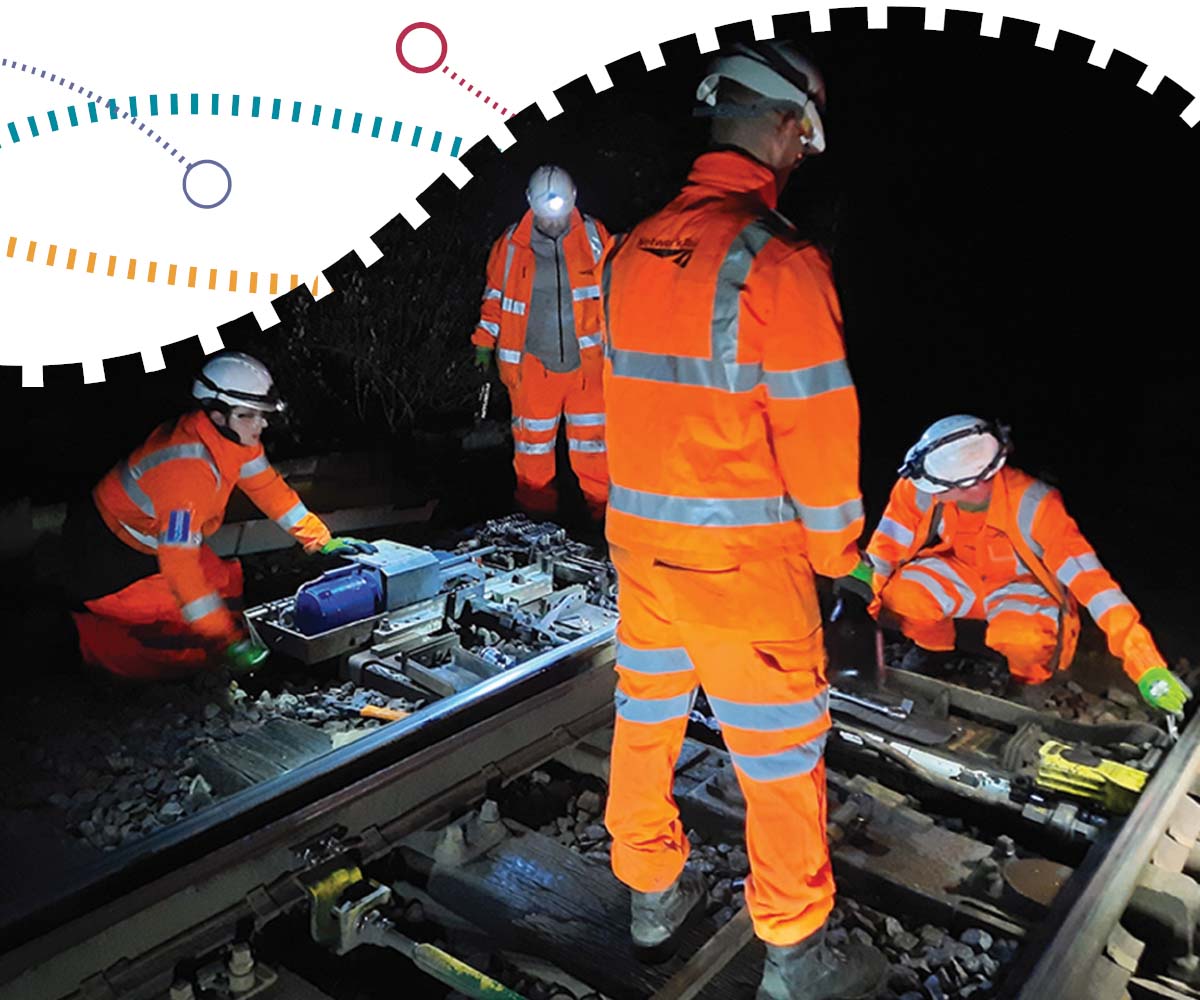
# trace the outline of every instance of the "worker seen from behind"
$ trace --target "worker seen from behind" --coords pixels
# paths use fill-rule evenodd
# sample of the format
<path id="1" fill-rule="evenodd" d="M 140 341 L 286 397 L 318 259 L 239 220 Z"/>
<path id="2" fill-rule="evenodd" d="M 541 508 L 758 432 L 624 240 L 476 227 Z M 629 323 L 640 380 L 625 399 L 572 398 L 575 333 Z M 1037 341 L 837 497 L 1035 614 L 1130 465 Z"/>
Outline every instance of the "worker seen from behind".
<path id="1" fill-rule="evenodd" d="M 872 996 L 887 968 L 880 952 L 855 942 L 834 949 L 824 936 L 835 893 L 826 838 L 825 739 L 830 726 L 823 636 L 813 572 L 838 579 L 861 565 L 856 543 L 864 526 L 858 479 L 859 406 L 844 354 L 841 314 L 827 258 L 776 212 L 778 194 L 801 161 L 824 150 L 824 86 L 818 70 L 788 43 L 737 45 L 717 57 L 697 91 L 701 114 L 712 116 L 713 148 L 696 159 L 685 187 L 667 207 L 638 225 L 608 252 L 604 269 L 607 319 L 606 374 L 610 483 L 607 535 L 619 582 L 616 714 L 606 824 L 613 837 L 612 868 L 632 892 L 631 934 L 638 950 L 667 951 L 706 896 L 703 878 L 684 866 L 690 850 L 672 795 L 674 767 L 698 687 L 702 686 L 724 735 L 747 806 L 746 839 L 751 868 L 744 899 L 767 953 L 759 1000 Z"/>
<path id="2" fill-rule="evenodd" d="M 1168 668 L 1135 607 L 1107 571 L 1065 507 L 1059 491 L 1006 463 L 1012 446 L 1006 426 L 969 415 L 953 415 L 932 423 L 908 452 L 882 518 L 867 548 L 878 596 L 872 610 L 889 612 L 916 646 L 903 665 L 926 670 L 955 650 L 955 620 L 972 619 L 986 622 L 985 644 L 1006 657 L 1011 675 L 1019 683 L 1037 686 L 1071 664 L 1080 628 L 1079 604 L 1086 607 L 1147 703 L 1166 712 L 1179 712 L 1192 693 Z"/>
<path id="3" fill-rule="evenodd" d="M 249 355 L 226 351 L 208 360 L 191 387 L 199 407 L 157 428 L 142 445 L 105 475 L 85 502 L 72 506 L 63 534 L 69 568 L 67 585 L 77 605 L 73 613 L 83 661 L 128 679 L 157 680 L 183 676 L 210 665 L 223 663 L 235 670 L 250 670 L 265 658 L 268 650 L 250 636 L 241 621 L 242 573 L 239 560 L 219 558 L 204 540 L 221 526 L 231 493 L 236 486 L 311 553 L 374 551 L 374 547 L 353 538 L 332 538 L 324 522 L 308 510 L 267 459 L 260 438 L 270 416 L 284 409 L 266 366 Z"/>
<path id="4" fill-rule="evenodd" d="M 609 235 L 602 222 L 577 210 L 575 184 L 563 168 L 545 164 L 533 173 L 526 193 L 529 209 L 520 221 L 508 227 L 494 245 L 489 256 L 480 319 L 472 337 L 476 365 L 487 371 L 494 356 L 511 401 L 517 504 L 530 513 L 554 515 L 557 508 L 555 449 L 560 418 L 565 417 L 570 460 L 592 518 L 603 518 L 608 488 L 602 379 L 601 303 L 598 265 Z"/>

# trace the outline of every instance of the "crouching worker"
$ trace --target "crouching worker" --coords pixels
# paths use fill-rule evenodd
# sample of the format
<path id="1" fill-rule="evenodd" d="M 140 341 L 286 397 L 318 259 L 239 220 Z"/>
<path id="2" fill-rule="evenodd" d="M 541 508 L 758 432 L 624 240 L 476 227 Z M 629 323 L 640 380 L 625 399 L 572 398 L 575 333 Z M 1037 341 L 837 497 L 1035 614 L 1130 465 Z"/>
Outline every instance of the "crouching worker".
<path id="1" fill-rule="evenodd" d="M 1132 602 L 1122 592 L 1066 510 L 1060 492 L 1006 463 L 1011 446 L 1006 427 L 972 416 L 956 414 L 933 423 L 908 452 L 882 518 L 867 548 L 877 596 L 871 611 L 885 610 L 899 619 L 901 631 L 919 647 L 909 665 L 925 665 L 955 648 L 955 618 L 986 621 L 985 644 L 1005 656 L 1014 681 L 1038 685 L 1071 664 L 1080 626 L 1078 606 L 1082 603 L 1106 635 L 1110 652 L 1119 659 L 1149 705 L 1167 712 L 1179 712 L 1192 692 L 1170 672 Z"/>
<path id="2" fill-rule="evenodd" d="M 353 539 L 333 539 L 326 525 L 304 505 L 269 462 L 259 441 L 269 415 L 284 409 L 264 364 L 245 354 L 225 351 L 207 361 L 191 387 L 199 407 L 155 429 L 146 442 L 104 476 L 87 499 L 72 506 L 64 530 L 68 589 L 83 661 L 133 681 L 177 678 L 221 662 L 237 672 L 251 669 L 267 657 L 267 649 L 248 634 L 239 615 L 244 583 L 239 560 L 219 558 L 203 541 L 220 527 L 235 485 L 309 552 L 364 551 L 374 547 Z"/>

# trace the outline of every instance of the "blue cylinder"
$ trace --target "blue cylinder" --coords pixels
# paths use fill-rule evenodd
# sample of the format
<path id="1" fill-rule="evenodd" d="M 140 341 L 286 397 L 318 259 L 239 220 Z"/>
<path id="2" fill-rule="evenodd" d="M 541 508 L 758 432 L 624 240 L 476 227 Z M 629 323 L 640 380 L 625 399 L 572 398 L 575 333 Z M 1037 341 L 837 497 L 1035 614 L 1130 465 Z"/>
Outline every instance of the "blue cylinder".
<path id="1" fill-rule="evenodd" d="M 316 580 L 302 586 L 296 593 L 293 619 L 296 630 L 305 635 L 314 635 L 379 614 L 383 606 L 383 593 L 378 571 L 370 567 L 356 564 L 329 571 Z"/>

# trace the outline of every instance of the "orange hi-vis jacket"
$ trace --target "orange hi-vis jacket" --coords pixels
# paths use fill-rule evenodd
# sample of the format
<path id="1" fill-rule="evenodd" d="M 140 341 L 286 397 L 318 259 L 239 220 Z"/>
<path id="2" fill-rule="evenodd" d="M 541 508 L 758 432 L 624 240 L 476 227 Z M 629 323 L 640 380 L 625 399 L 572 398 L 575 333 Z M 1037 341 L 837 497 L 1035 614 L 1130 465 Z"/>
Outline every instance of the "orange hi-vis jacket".
<path id="1" fill-rule="evenodd" d="M 509 227 L 494 244 L 488 259 L 480 319 L 471 339 L 476 346 L 496 349 L 499 374 L 506 385 L 514 385 L 524 349 L 527 318 L 535 272 L 535 256 L 530 243 L 534 218 L 532 211 L 527 211 L 521 221 Z M 610 235 L 601 222 L 574 209 L 563 244 L 572 292 L 575 331 L 583 367 L 588 369 L 590 361 L 598 369 L 601 357 L 602 319 L 599 263 Z"/>
<path id="2" fill-rule="evenodd" d="M 637 226 L 607 254 L 604 268 L 607 320 L 605 379 L 610 485 L 606 532 L 610 543 L 682 566 L 717 569 L 789 551 L 806 555 L 817 572 L 833 578 L 851 572 L 859 560 L 856 544 L 864 524 L 859 482 L 859 407 L 844 352 L 841 315 L 827 258 L 775 211 L 777 192 L 774 172 L 741 151 L 706 152 L 695 161 L 687 186 L 666 208 Z"/>
<path id="3" fill-rule="evenodd" d="M 192 411 L 174 422 L 161 425 L 125 460 L 109 471 L 92 492 L 99 513 L 112 532 L 136 550 L 157 555 L 160 569 L 180 604 L 183 618 L 196 632 L 214 641 L 234 639 L 240 632 L 224 601 L 206 579 L 199 561 L 202 541 L 221 526 L 233 487 L 240 487 L 255 505 L 303 544 L 307 552 L 321 548 L 331 537 L 323 521 L 311 513 L 268 461 L 261 445 L 245 446 L 225 438 L 204 411 Z"/>
<path id="4" fill-rule="evenodd" d="M 1138 612 L 1102 564 L 1065 507 L 1060 492 L 1015 467 L 1005 466 L 996 474 L 985 522 L 985 532 L 998 532 L 1015 549 L 1021 563 L 1060 605 L 1061 620 L 1058 665 L 1065 668 L 1073 657 L 1080 626 L 1078 604 L 1084 605 L 1107 637 L 1110 652 L 1123 659 L 1126 671 L 1135 682 L 1147 668 L 1163 664 L 1147 633 L 1142 641 L 1151 643 L 1147 656 L 1131 656 L 1128 641 L 1132 632 L 1144 633 Z M 953 533 L 946 530 L 944 505 L 933 495 L 917 490 L 909 479 L 900 479 L 893 489 L 882 518 L 866 549 L 875 573 L 876 594 L 905 563 L 919 556 L 949 552 L 953 547 Z M 881 605 L 877 596 L 873 611 Z"/>

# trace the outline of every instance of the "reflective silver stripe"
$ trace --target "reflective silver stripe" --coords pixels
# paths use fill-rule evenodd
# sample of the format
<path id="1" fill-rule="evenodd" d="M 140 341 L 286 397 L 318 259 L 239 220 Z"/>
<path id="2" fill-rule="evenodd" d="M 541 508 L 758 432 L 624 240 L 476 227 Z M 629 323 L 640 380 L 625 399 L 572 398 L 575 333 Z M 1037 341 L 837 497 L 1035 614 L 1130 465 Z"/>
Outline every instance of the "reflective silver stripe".
<path id="1" fill-rule="evenodd" d="M 616 660 L 618 667 L 639 673 L 654 675 L 690 671 L 694 669 L 686 648 L 677 647 L 654 649 L 638 649 L 618 641 Z"/>
<path id="2" fill-rule="evenodd" d="M 902 569 L 900 573 L 901 578 L 921 585 L 938 603 L 945 617 L 952 617 L 957 606 L 954 599 L 943 583 L 929 574 L 909 565 Z"/>
<path id="3" fill-rule="evenodd" d="M 181 609 L 181 614 L 185 622 L 192 623 L 204 617 L 225 607 L 225 603 L 218 593 L 212 592 L 183 605 Z"/>
<path id="4" fill-rule="evenodd" d="M 512 299 L 505 297 L 502 301 L 502 310 L 517 315 L 524 315 L 526 311 L 526 303 L 522 301 Z"/>
<path id="5" fill-rule="evenodd" d="M 600 426 L 606 424 L 606 417 L 604 412 L 596 413 L 566 413 L 565 416 L 568 426 Z"/>
<path id="6" fill-rule="evenodd" d="M 477 325 L 480 328 L 494 338 L 498 337 L 500 332 L 500 325 L 494 322 L 484 320 L 480 320 Z"/>
<path id="7" fill-rule="evenodd" d="M 672 384 L 686 385 L 714 389 L 732 393 L 751 392 L 762 380 L 762 369 L 760 364 L 726 364 L 706 358 L 671 355 L 616 349 L 611 350 L 611 360 L 615 376 Z"/>
<path id="8" fill-rule="evenodd" d="M 543 419 L 515 417 L 512 421 L 512 426 L 517 429 L 523 429 L 533 432 L 546 432 L 556 430 L 560 418 L 556 417 Z"/>
<path id="9" fill-rule="evenodd" d="M 515 244 L 512 243 L 511 238 L 516 227 L 515 223 L 506 230 L 504 238 L 508 241 L 506 257 L 503 274 L 502 288 L 507 288 L 507 283 L 515 251 Z"/>
<path id="10" fill-rule="evenodd" d="M 878 525 L 877 532 L 890 538 L 904 546 L 910 546 L 915 538 L 912 530 L 889 517 L 883 517 Z"/>
<path id="11" fill-rule="evenodd" d="M 665 698 L 653 699 L 636 698 L 617 688 L 614 695 L 617 716 L 625 721 L 643 724 L 656 724 L 687 718 L 694 702 L 698 689 L 679 695 Z"/>
<path id="12" fill-rule="evenodd" d="M 637 490 L 613 484 L 610 488 L 609 503 L 610 509 L 642 518 L 676 524 L 700 527 L 746 527 L 778 524 L 799 520 L 799 512 L 789 496 L 754 498 L 698 498 L 666 495 Z"/>
<path id="13" fill-rule="evenodd" d="M 548 454 L 554 450 L 556 442 L 550 441 L 538 443 L 533 443 L 522 441 L 518 441 L 514 443 L 515 451 L 524 454 Z"/>
<path id="14" fill-rule="evenodd" d="M 581 440 L 568 437 L 568 446 L 570 451 L 590 453 L 606 452 L 606 445 L 604 440 Z"/>
<path id="15" fill-rule="evenodd" d="M 1055 600 L 1044 587 L 1037 583 L 1011 583 L 997 589 L 987 596 L 985 600 L 985 605 L 990 605 L 996 602 L 1011 598 L 1028 597 Z"/>
<path id="16" fill-rule="evenodd" d="M 781 780 L 810 773 L 822 759 L 827 733 L 823 733 L 818 737 L 790 749 L 770 754 L 755 756 L 731 752 L 733 763 L 751 780 L 765 782 Z"/>
<path id="17" fill-rule="evenodd" d="M 151 517 L 155 517 L 155 508 L 152 500 L 140 487 L 136 481 L 127 463 L 122 463 L 119 470 L 119 476 L 122 486 L 130 500 L 144 513 Z"/>
<path id="18" fill-rule="evenodd" d="M 599 233 L 594 220 L 589 216 L 584 215 L 584 225 L 594 263 L 599 263 L 603 248 L 603 244 L 600 238 Z"/>
<path id="19" fill-rule="evenodd" d="M 124 462 L 120 468 L 119 475 L 122 485 L 130 499 L 147 515 L 154 516 L 155 512 L 153 501 L 140 487 L 137 481 L 151 470 L 166 462 L 178 459 L 196 459 L 206 462 L 219 487 L 221 480 L 219 471 L 206 446 L 202 443 L 188 443 L 161 448 L 144 456 L 139 462 L 132 466 Z"/>
<path id="20" fill-rule="evenodd" d="M 159 543 L 155 537 L 145 534 L 135 529 L 124 522 L 120 522 L 122 528 L 132 536 L 137 541 L 149 548 L 156 549 Z"/>
<path id="21" fill-rule="evenodd" d="M 264 454 L 242 465 L 239 472 L 239 479 L 245 479 L 259 474 L 270 469 L 270 462 Z"/>
<path id="22" fill-rule="evenodd" d="M 988 607 L 986 614 L 988 621 L 1005 612 L 1014 612 L 1026 615 L 1040 615 L 1058 623 L 1058 607 L 1039 605 L 1017 599 L 1005 600 L 994 607 Z"/>
<path id="23" fill-rule="evenodd" d="M 1132 604 L 1119 588 L 1110 588 L 1096 595 L 1087 602 L 1087 609 L 1094 619 L 1098 621 L 1107 612 L 1118 607 L 1128 607 L 1132 608 Z"/>
<path id="24" fill-rule="evenodd" d="M 846 361 L 839 359 L 809 367 L 785 371 L 765 371 L 763 377 L 769 396 L 775 399 L 809 399 L 833 391 L 854 386 Z"/>
<path id="25" fill-rule="evenodd" d="M 1044 551 L 1043 546 L 1036 541 L 1033 535 L 1033 526 L 1037 511 L 1042 501 L 1050 493 L 1050 487 L 1040 481 L 1035 480 L 1026 489 L 1019 503 L 1017 520 L 1019 529 L 1026 543 L 1039 560 L 1043 557 Z"/>
<path id="26" fill-rule="evenodd" d="M 486 287 L 483 297 L 484 301 L 499 299 L 503 298 L 503 292 L 499 289 L 491 287 Z"/>
<path id="27" fill-rule="evenodd" d="M 933 495 L 917 490 L 915 500 L 918 510 L 923 513 L 927 511 L 933 502 Z"/>
<path id="28" fill-rule="evenodd" d="M 595 299 L 600 299 L 601 295 L 600 287 L 597 285 L 590 285 L 572 289 L 572 297 L 573 301 L 577 302 Z"/>
<path id="29" fill-rule="evenodd" d="M 1067 557 L 1056 572 L 1057 577 L 1063 585 L 1069 587 L 1074 579 L 1081 573 L 1104 568 L 1095 553 L 1088 553 L 1078 557 L 1072 556 Z"/>
<path id="30" fill-rule="evenodd" d="M 932 558 L 924 560 L 918 560 L 911 564 L 915 569 L 921 569 L 934 574 L 940 574 L 949 579 L 957 592 L 960 602 L 954 613 L 961 611 L 965 612 L 975 603 L 977 596 L 974 591 L 950 565 L 941 559 Z"/>
<path id="31" fill-rule="evenodd" d="M 580 348 L 588 348 L 602 345 L 603 339 L 602 334 L 597 333 L 578 338 L 578 344 Z"/>
<path id="32" fill-rule="evenodd" d="M 807 530 L 818 532 L 840 532 L 852 526 L 857 522 L 862 520 L 864 516 L 861 499 L 854 499 L 838 505 L 826 507 L 811 506 L 797 503 L 801 518 Z"/>
<path id="33" fill-rule="evenodd" d="M 283 515 L 276 519 L 276 523 L 285 530 L 289 530 L 297 525 L 303 518 L 309 514 L 308 510 L 301 501 Z"/>
<path id="34" fill-rule="evenodd" d="M 828 689 L 811 698 L 789 703 L 753 703 L 732 701 L 708 695 L 708 701 L 721 725 L 756 732 L 775 732 L 808 726 L 821 721 L 828 712 Z"/>
<path id="35" fill-rule="evenodd" d="M 726 365 L 734 365 L 737 361 L 741 296 L 755 258 L 771 239 L 773 235 L 760 220 L 753 220 L 735 237 L 727 252 L 718 272 L 712 310 L 711 343 L 713 361 Z"/>
<path id="36" fill-rule="evenodd" d="M 874 569 L 876 573 L 884 577 L 890 577 L 894 570 L 894 565 L 873 554 L 868 552 L 865 556 Z"/>
<path id="37" fill-rule="evenodd" d="M 498 350 L 498 357 L 500 361 L 513 364 L 519 364 L 521 360 L 521 352 L 502 348 Z"/>

